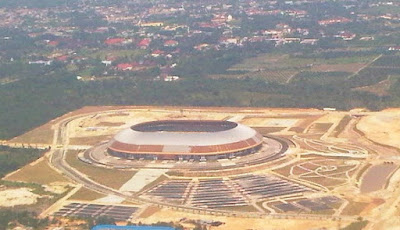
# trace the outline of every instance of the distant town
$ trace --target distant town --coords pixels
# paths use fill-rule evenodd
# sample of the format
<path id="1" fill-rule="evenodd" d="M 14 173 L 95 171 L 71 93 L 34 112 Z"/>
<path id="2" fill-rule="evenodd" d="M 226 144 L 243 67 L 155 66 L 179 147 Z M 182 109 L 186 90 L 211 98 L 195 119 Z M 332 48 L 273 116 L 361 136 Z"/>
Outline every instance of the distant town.
<path id="1" fill-rule="evenodd" d="M 93 1 L 89 5 L 87 1 L 53 2 L 44 2 L 35 6 L 32 2 L 26 6 L 7 1 L 0 4 L 1 63 L 23 62 L 31 65 L 54 66 L 63 66 L 76 74 L 77 79 L 84 81 L 120 77 L 140 77 L 149 80 L 176 81 L 186 77 L 188 59 L 213 51 L 240 52 L 255 54 L 265 52 L 288 50 L 295 52 L 306 50 L 314 51 L 326 49 L 399 51 L 400 49 L 394 38 L 399 34 L 395 27 L 400 23 L 399 13 L 395 11 L 400 2 L 364 1 L 245 1 L 137 1 Z M 232 65 L 236 59 L 226 57 L 229 53 L 220 58 Z M 11 77 L 1 79 L 2 83 L 17 80 Z"/>

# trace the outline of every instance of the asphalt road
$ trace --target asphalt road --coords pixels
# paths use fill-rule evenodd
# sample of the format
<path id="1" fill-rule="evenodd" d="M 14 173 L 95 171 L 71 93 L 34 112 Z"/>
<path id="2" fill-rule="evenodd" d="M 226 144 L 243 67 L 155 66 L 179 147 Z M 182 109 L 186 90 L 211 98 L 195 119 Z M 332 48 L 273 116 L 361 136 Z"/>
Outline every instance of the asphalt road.
<path id="1" fill-rule="evenodd" d="M 69 118 L 59 123 L 56 127 L 52 153 L 50 159 L 50 163 L 59 170 L 66 176 L 77 183 L 80 184 L 89 189 L 107 195 L 116 195 L 135 202 L 144 203 L 151 203 L 163 207 L 171 208 L 176 210 L 189 212 L 193 213 L 213 215 L 238 216 L 245 217 L 268 218 L 291 219 L 304 219 L 325 220 L 334 218 L 336 219 L 340 218 L 341 219 L 354 220 L 356 217 L 348 216 L 333 217 L 330 215 L 294 214 L 276 214 L 254 213 L 249 213 L 230 211 L 215 210 L 191 207 L 147 200 L 136 197 L 132 194 L 126 194 L 113 189 L 98 183 L 90 179 L 85 175 L 79 172 L 70 166 L 68 164 L 65 160 L 65 155 L 67 151 L 69 142 L 68 133 L 68 123 L 73 120 L 84 116 L 88 116 L 88 114 L 80 115 Z M 62 145 L 63 148 L 58 148 L 56 147 Z M 288 148 L 285 145 L 283 149 Z"/>

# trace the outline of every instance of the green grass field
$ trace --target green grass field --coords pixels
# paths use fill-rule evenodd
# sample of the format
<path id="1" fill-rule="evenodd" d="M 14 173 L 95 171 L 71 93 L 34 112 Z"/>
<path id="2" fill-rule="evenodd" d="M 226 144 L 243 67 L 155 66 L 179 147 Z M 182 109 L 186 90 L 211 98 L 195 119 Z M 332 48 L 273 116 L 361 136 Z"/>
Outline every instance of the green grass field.
<path id="1" fill-rule="evenodd" d="M 44 184 L 50 184 L 54 182 L 68 182 L 68 180 L 63 176 L 51 168 L 48 164 L 45 158 L 37 163 L 33 165 L 29 164 L 24 167 L 19 171 L 4 179 L 11 181 L 18 181 L 30 183 Z"/>
<path id="2" fill-rule="evenodd" d="M 87 164 L 79 160 L 77 157 L 78 151 L 69 151 L 66 155 L 66 160 L 70 165 L 72 167 L 76 169 L 84 174 L 88 175 L 88 177 L 97 182 L 105 185 L 115 189 L 118 189 L 134 175 L 137 171 L 127 171 L 98 167 Z"/>
<path id="3" fill-rule="evenodd" d="M 71 200 L 78 200 L 91 201 L 99 199 L 105 197 L 105 195 L 103 194 L 98 193 L 83 187 L 82 187 L 74 194 L 68 199 Z"/>

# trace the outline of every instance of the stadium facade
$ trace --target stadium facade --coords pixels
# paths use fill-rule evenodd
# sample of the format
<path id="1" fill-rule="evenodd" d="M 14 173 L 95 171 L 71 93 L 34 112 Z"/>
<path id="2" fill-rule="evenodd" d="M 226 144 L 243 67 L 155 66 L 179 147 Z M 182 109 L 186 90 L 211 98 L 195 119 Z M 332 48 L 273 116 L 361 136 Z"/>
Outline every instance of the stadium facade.
<path id="1" fill-rule="evenodd" d="M 163 121 L 155 121 L 138 124 L 133 126 L 118 133 L 108 144 L 107 150 L 109 154 L 117 157 L 129 159 L 164 160 L 190 160 L 201 161 L 231 158 L 251 154 L 256 152 L 262 147 L 263 139 L 262 135 L 253 129 L 249 127 L 233 122 L 227 121 L 219 121 L 209 120 L 205 121 L 193 120 L 165 120 Z"/>

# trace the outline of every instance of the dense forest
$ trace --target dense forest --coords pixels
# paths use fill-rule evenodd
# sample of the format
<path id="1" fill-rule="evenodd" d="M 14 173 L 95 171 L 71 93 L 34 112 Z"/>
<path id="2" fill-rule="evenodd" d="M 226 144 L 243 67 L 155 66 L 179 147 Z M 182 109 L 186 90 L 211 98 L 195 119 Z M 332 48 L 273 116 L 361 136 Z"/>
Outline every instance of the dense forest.
<path id="1" fill-rule="evenodd" d="M 33 213 L 25 211 L 23 212 L 18 212 L 10 210 L 0 210 L 0 230 L 12 229 L 14 227 L 18 226 L 18 224 L 25 225 L 23 226 L 31 227 L 34 229 L 44 229 L 49 223 L 49 222 L 48 218 L 42 219 L 40 219 Z"/>
<path id="2" fill-rule="evenodd" d="M 8 173 L 14 171 L 30 162 L 31 162 L 41 157 L 43 153 L 43 150 L 36 149 L 30 148 L 13 148 L 5 146 L 0 146 L 0 179 Z M 0 226 L 2 226 L 1 223 Z"/>
<path id="3" fill-rule="evenodd" d="M 381 97 L 365 92 L 352 91 L 350 85 L 343 83 L 324 85 L 301 81 L 286 85 L 282 85 L 257 79 L 214 79 L 202 78 L 178 81 L 173 83 L 158 81 L 141 81 L 125 79 L 118 79 L 88 82 L 77 81 L 71 74 L 60 72 L 52 77 L 29 79 L 2 86 L 0 92 L 0 104 L 2 108 L 0 112 L 0 138 L 6 139 L 20 134 L 53 118 L 86 105 L 180 105 L 203 106 L 241 106 L 274 107 L 312 107 L 316 108 L 333 107 L 344 110 L 356 107 L 367 107 L 374 110 L 399 104 L 399 94 L 395 89 L 392 96 Z M 398 86 L 398 82 L 394 87 Z"/>

